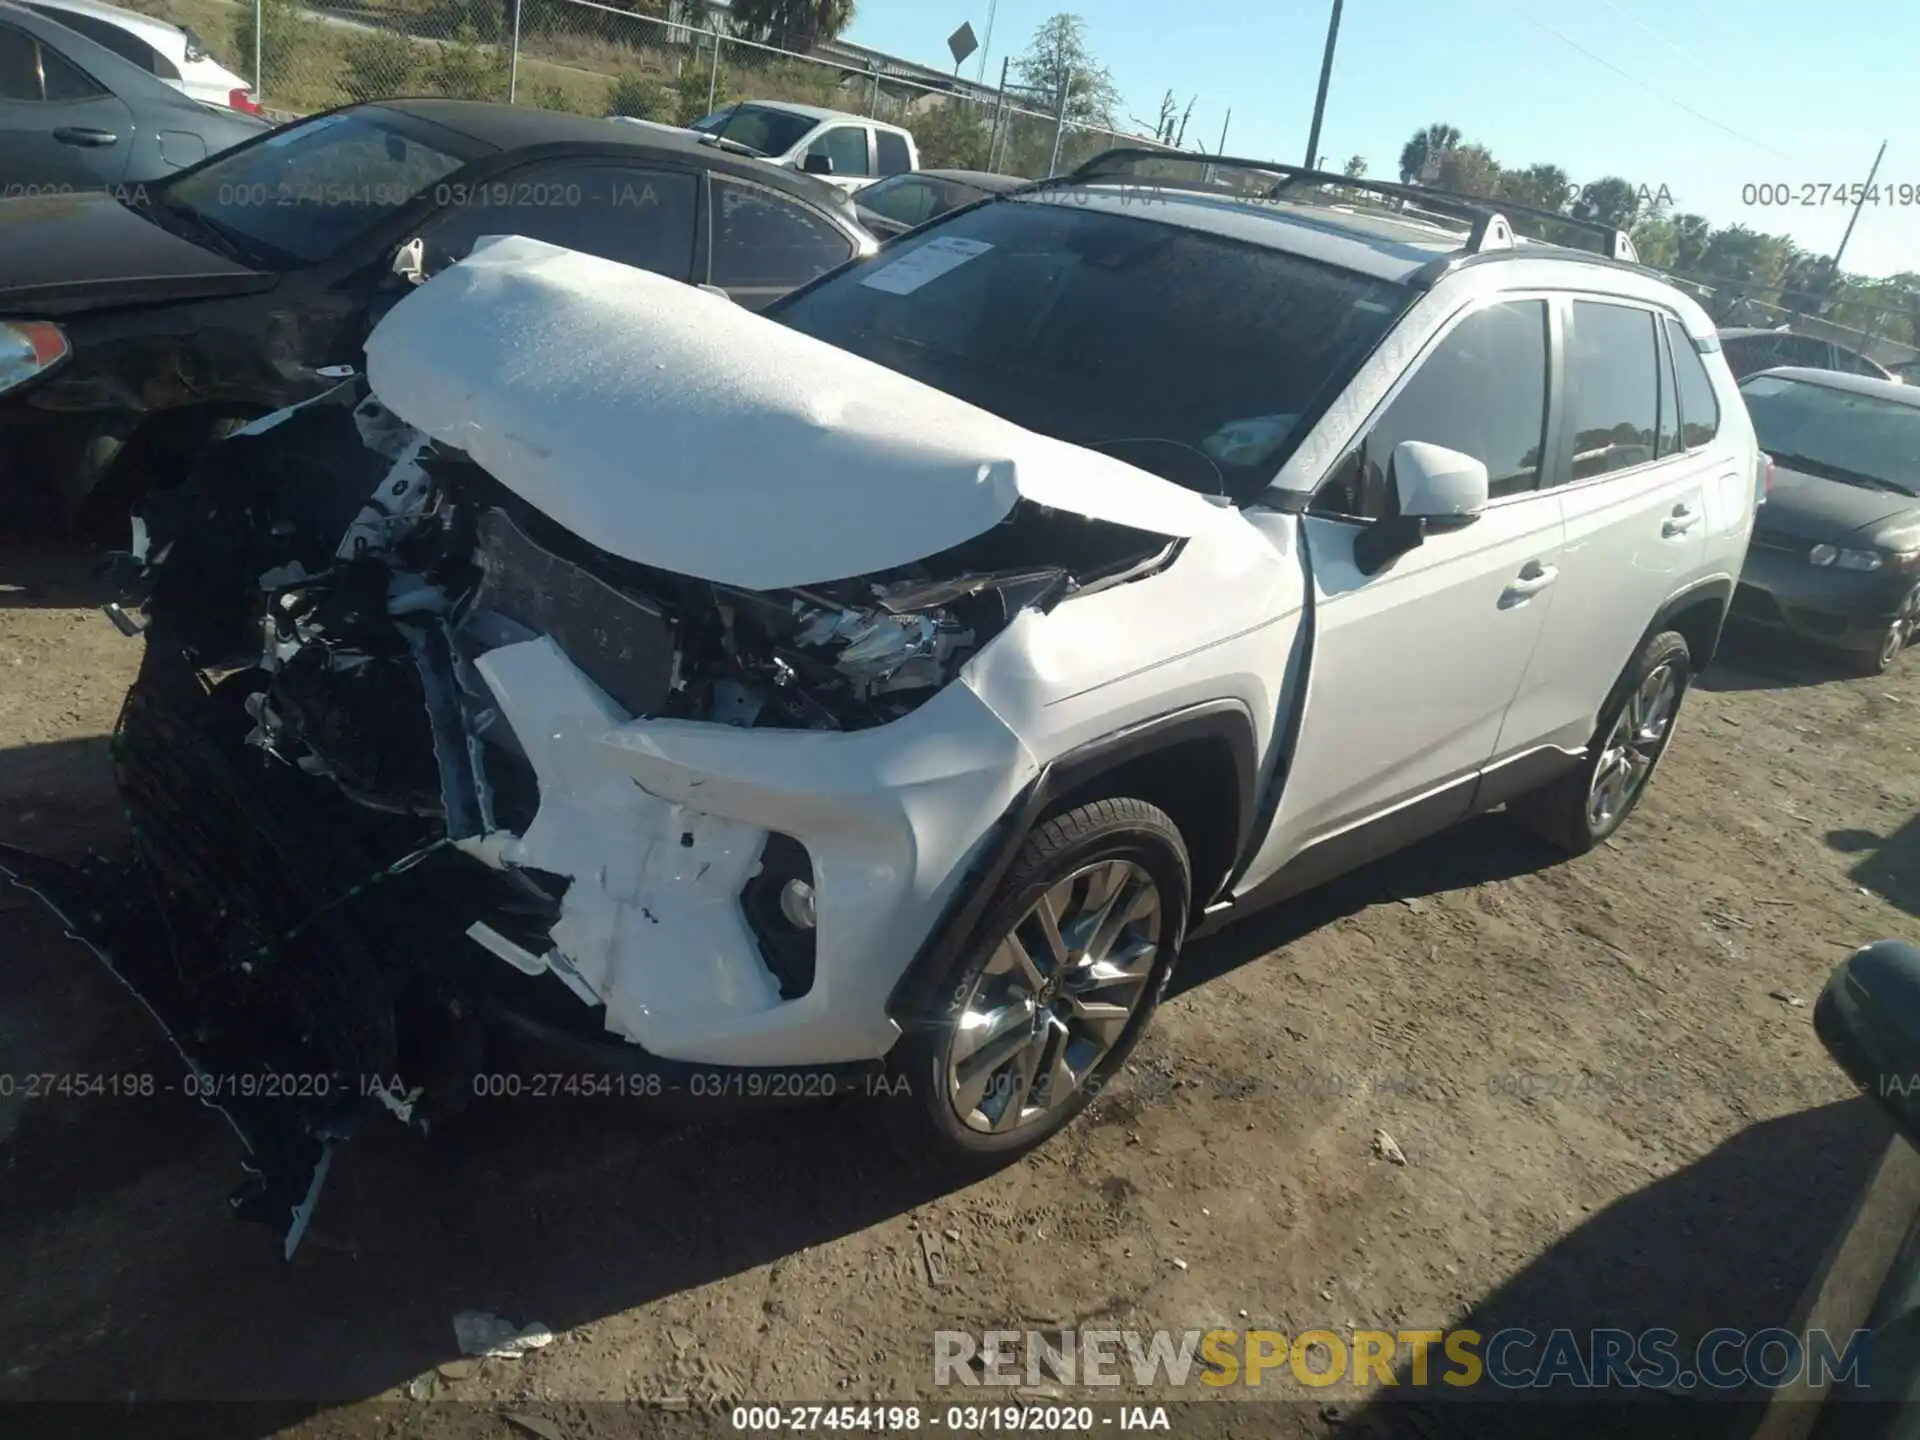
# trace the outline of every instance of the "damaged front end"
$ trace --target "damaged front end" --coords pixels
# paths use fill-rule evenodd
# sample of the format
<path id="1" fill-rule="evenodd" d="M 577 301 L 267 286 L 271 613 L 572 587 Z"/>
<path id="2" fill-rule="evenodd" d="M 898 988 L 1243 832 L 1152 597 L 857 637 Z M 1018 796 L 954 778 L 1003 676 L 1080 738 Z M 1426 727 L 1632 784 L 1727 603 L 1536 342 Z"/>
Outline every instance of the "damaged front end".
<path id="1" fill-rule="evenodd" d="M 411 427 L 355 381 L 247 428 L 209 453 L 190 488 L 151 501 L 136 528 L 139 595 L 110 610 L 124 630 L 145 632 L 145 656 L 114 735 L 113 762 L 135 840 L 128 864 L 73 873 L 9 851 L 0 869 L 45 898 L 149 1007 L 248 1147 L 253 1175 L 234 1204 L 298 1242 L 335 1142 L 381 1114 L 421 1130 L 463 1105 L 503 1035 L 562 1044 L 608 1072 L 675 1074 L 716 1069 L 660 1059 L 641 1045 L 643 1023 L 674 1015 L 672 980 L 636 980 L 632 954 L 695 955 L 713 968 L 715 994 L 769 1008 L 811 994 L 821 965 L 814 857 L 791 835 L 636 791 L 642 781 L 594 771 L 566 810 L 554 802 L 580 760 L 553 724 L 514 723 L 513 677 L 567 676 L 581 692 L 564 719 L 584 734 L 638 719 L 842 735 L 892 725 L 936 697 L 1017 616 L 1147 574 L 1170 562 L 1180 541 L 1019 501 L 1003 523 L 929 558 L 856 579 L 762 592 L 661 570 L 600 550 L 532 506 L 464 454 Z M 750 965 L 732 960 L 714 934 L 749 936 Z M 646 896 L 684 895 L 684 914 Z M 820 1067 L 865 1073 L 866 1060 Z M 628 807 L 645 802 L 646 835 Z"/>

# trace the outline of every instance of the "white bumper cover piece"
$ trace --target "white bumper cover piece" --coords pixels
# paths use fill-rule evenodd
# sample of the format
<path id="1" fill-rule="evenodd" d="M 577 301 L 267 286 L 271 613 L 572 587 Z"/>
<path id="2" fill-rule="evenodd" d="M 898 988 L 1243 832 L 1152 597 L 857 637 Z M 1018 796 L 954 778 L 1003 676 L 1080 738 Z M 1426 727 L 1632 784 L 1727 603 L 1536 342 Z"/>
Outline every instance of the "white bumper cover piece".
<path id="1" fill-rule="evenodd" d="M 888 993 L 960 881 L 971 853 L 1039 767 L 1026 748 L 964 681 L 953 684 L 900 722 L 859 732 L 750 731 L 698 722 L 629 720 L 546 639 L 493 649 L 476 665 L 531 759 L 541 788 L 538 814 L 523 836 L 506 844 L 498 859 L 573 876 L 551 939 L 605 1005 L 607 1028 L 665 1058 L 742 1065 L 821 1064 L 877 1058 L 898 1038 L 885 1008 Z M 819 962 L 810 992 L 783 1002 L 737 901 L 773 830 L 803 843 L 815 869 Z"/>

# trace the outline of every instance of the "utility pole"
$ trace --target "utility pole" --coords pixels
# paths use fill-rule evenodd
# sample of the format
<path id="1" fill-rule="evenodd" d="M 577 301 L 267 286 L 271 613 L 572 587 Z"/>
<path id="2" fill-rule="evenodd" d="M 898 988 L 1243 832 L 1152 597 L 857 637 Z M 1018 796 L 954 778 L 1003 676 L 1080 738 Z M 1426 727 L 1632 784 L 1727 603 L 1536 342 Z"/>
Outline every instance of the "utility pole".
<path id="1" fill-rule="evenodd" d="M 1224 155 L 1227 135 L 1231 119 L 1231 108 L 1229 107 L 1224 118 L 1220 140 L 1216 151 L 1217 155 Z"/>
<path id="2" fill-rule="evenodd" d="M 997 8 L 997 0 L 989 0 L 988 11 L 977 76 L 977 83 L 984 84 L 985 67 L 988 59 L 995 15 Z"/>
<path id="3" fill-rule="evenodd" d="M 1860 196 L 1854 207 L 1839 245 L 1833 257 L 1831 268 L 1830 285 L 1836 286 L 1839 282 L 1841 259 L 1849 242 L 1867 195 L 1871 191 L 1887 147 L 1887 142 L 1883 140 Z"/>
<path id="4" fill-rule="evenodd" d="M 1330 81 L 1342 9 L 1342 0 L 1333 0 L 1330 21 L 1319 80 L 1318 90 L 1307 143 L 1306 160 L 1307 168 L 1314 169 Z"/>

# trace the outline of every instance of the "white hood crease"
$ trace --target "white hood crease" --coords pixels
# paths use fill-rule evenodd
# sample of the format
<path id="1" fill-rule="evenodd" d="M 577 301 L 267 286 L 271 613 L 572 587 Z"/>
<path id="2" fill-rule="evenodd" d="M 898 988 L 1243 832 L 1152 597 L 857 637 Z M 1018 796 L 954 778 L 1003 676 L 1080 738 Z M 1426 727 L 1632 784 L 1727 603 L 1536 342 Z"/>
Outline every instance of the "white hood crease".
<path id="1" fill-rule="evenodd" d="M 405 421 L 471 458 L 521 498 L 600 549 L 643 564 L 741 588 L 772 589 L 848 578 L 912 562 L 986 532 L 1021 500 L 1176 538 L 1194 534 L 1220 518 L 1208 500 L 1111 457 L 1039 435 L 935 389 L 677 281 L 515 235 L 481 240 L 471 255 L 410 293 L 381 320 L 366 343 L 368 380 L 375 395 Z"/>

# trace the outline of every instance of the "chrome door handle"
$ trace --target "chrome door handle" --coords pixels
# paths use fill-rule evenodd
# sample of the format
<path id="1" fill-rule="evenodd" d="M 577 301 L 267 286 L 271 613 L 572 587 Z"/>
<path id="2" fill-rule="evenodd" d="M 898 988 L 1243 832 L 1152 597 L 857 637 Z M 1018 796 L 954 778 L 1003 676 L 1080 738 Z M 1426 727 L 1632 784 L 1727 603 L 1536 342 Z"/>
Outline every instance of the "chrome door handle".
<path id="1" fill-rule="evenodd" d="M 1502 592 L 1500 603 L 1502 608 L 1522 603 L 1549 587 L 1557 580 L 1558 570 L 1556 566 L 1544 565 L 1537 561 L 1529 561 Z"/>
<path id="2" fill-rule="evenodd" d="M 1684 503 L 1675 506 L 1671 512 L 1670 517 L 1662 523 L 1662 538 L 1672 538 L 1685 534 L 1698 524 L 1701 517 L 1697 511 Z"/>

